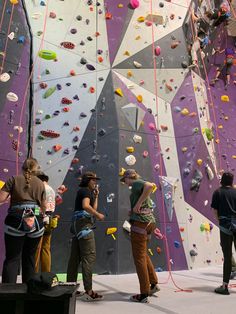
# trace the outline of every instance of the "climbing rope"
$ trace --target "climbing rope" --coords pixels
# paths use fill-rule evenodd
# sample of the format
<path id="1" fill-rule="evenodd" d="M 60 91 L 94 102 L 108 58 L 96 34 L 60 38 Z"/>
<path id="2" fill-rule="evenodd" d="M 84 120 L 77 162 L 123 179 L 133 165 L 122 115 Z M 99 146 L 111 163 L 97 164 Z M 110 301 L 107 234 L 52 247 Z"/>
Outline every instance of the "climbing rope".
<path id="1" fill-rule="evenodd" d="M 187 292 L 192 292 L 192 290 L 188 289 L 184 289 L 178 286 L 174 279 L 172 275 L 171 262 L 169 249 L 169 245 L 167 236 L 163 237 L 166 255 L 166 259 L 168 270 L 168 277 L 166 281 L 159 284 L 164 284 L 168 282 L 171 277 L 172 282 L 176 288 L 180 291 Z M 152 51 L 153 57 L 154 75 L 155 93 L 156 109 L 156 113 L 158 113 L 159 106 L 158 103 L 158 99 L 157 78 L 157 66 L 155 54 L 155 44 L 154 27 L 154 23 L 152 19 Z M 163 176 L 163 167 L 164 169 L 163 163 L 161 149 L 159 133 L 157 131 L 157 143 L 159 159 L 160 171 L 160 176 Z M 166 221 L 166 215 L 164 199 L 163 190 L 161 190 L 161 207 L 163 218 L 163 222 L 164 230 L 166 231 L 167 224 Z M 150 8 L 151 16 L 153 16 L 153 0 L 151 0 L 150 3 Z M 157 125 L 157 129 L 159 129 L 158 117 L 156 121 Z"/>

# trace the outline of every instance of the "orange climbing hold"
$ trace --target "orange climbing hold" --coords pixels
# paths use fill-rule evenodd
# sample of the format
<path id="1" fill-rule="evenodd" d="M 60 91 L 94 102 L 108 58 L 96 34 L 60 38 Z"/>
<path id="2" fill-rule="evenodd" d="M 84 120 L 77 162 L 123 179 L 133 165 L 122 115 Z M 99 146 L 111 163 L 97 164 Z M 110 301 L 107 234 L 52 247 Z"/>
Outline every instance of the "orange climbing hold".
<path id="1" fill-rule="evenodd" d="M 142 95 L 138 95 L 136 98 L 139 103 L 142 103 L 143 99 Z"/>
<path id="2" fill-rule="evenodd" d="M 53 146 L 53 150 L 56 152 L 60 151 L 62 149 L 62 145 L 58 144 Z"/>
<path id="3" fill-rule="evenodd" d="M 100 63 L 103 62 L 103 58 L 104 57 L 100 56 L 99 55 L 98 60 Z"/>

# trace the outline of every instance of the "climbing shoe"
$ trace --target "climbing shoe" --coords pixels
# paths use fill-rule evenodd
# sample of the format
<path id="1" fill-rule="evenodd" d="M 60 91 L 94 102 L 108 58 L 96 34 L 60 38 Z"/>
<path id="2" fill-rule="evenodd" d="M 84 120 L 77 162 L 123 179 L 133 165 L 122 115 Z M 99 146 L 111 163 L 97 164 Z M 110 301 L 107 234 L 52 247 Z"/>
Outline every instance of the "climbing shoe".
<path id="1" fill-rule="evenodd" d="M 132 302 L 147 303 L 149 303 L 148 296 L 147 294 L 138 294 L 131 296 L 130 299 Z"/>
<path id="2" fill-rule="evenodd" d="M 149 296 L 151 296 L 157 292 L 161 291 L 160 290 L 159 286 L 156 284 L 151 284 L 150 287 Z"/>
<path id="3" fill-rule="evenodd" d="M 223 288 L 225 287 L 221 286 L 219 287 L 214 290 L 216 292 L 214 293 L 225 295 L 229 295 L 230 294 L 227 287 Z"/>

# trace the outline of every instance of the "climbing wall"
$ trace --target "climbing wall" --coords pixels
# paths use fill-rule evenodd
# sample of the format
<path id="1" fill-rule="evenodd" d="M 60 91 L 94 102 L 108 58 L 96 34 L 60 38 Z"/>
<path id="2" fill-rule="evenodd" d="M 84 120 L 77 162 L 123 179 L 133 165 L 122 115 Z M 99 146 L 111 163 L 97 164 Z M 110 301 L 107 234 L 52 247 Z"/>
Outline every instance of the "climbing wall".
<path id="1" fill-rule="evenodd" d="M 202 18 L 200 26 L 193 22 L 191 12 L 203 17 L 206 10 L 218 8 L 220 1 L 200 1 L 180 0 L 176 1 L 142 0 L 137 1 L 123 0 L 102 0 L 97 2 L 90 0 L 53 0 L 43 1 L 34 0 L 17 3 L 14 7 L 13 22 L 17 10 L 23 17 L 25 8 L 32 36 L 32 62 L 31 99 L 25 97 L 23 117 L 27 120 L 27 112 L 30 112 L 28 146 L 50 178 L 50 183 L 57 191 L 57 212 L 61 217 L 59 227 L 54 231 L 52 247 L 54 272 L 65 272 L 70 250 L 70 222 L 80 175 L 87 170 L 94 170 L 102 179 L 100 185 L 99 210 L 107 216 L 104 222 L 96 222 L 97 256 L 96 273 L 125 273 L 134 271 L 129 234 L 123 227 L 124 220 L 128 219 L 129 203 L 129 189 L 118 180 L 126 168 L 135 168 L 143 178 L 156 184 L 157 190 L 151 195 L 155 206 L 154 211 L 160 233 L 151 240 L 148 251 L 158 272 L 169 269 L 169 260 L 172 269 L 176 270 L 220 264 L 222 260 L 217 224 L 210 206 L 212 193 L 219 185 L 218 177 L 222 169 L 234 171 L 236 158 L 234 150 L 233 125 L 235 110 L 234 106 L 236 94 L 233 80 L 225 91 L 223 77 L 212 87 L 210 83 L 216 72 L 216 66 L 223 62 L 224 55 L 215 53 L 218 47 L 233 46 L 233 38 L 229 37 L 223 25 L 216 29 L 212 28 L 208 19 Z M 25 94 L 30 89 L 25 82 L 29 78 L 29 48 L 30 41 L 24 16 L 24 33 L 17 32 L 24 37 L 22 42 L 18 40 L 18 33 L 12 41 L 17 54 L 23 49 L 28 63 L 25 67 L 26 79 L 20 71 L 19 81 L 14 89 L 5 82 L 0 82 L 4 89 L 4 100 L 8 92 Z M 203 48 L 204 56 L 197 50 L 198 66 L 189 68 L 191 47 L 195 37 L 196 26 L 209 30 L 211 44 Z M 12 138 L 8 149 L 1 152 L 1 180 L 14 173 L 16 153 L 12 148 Z M 27 144 L 24 123 L 9 123 L 10 116 L 9 105 L 1 102 L 1 118 L 6 127 L 13 129 L 16 124 L 24 127 L 20 137 L 21 143 Z M 5 41 L 10 32 L 7 28 L 10 18 L 8 10 L 13 6 L 9 4 L 3 11 L 5 34 L 0 33 Z M 8 51 L 9 62 L 14 63 L 14 51 Z M 8 132 L 1 130 L 0 137 L 5 136 Z M 0 0 L 2 8 L 6 1 Z M 236 68 L 232 67 L 232 78 Z M 3 71 L 9 73 L 10 68 Z M 18 135 L 19 128 L 14 131 Z"/>
<path id="2" fill-rule="evenodd" d="M 28 130 L 30 114 L 30 83 L 29 85 L 31 50 L 31 41 L 29 29 L 24 8 L 20 5 L 16 6 L 12 5 L 9 1 L 0 1 L 0 124 L 1 128 L 0 135 L 0 181 L 5 182 L 7 178 L 17 173 L 27 155 L 28 147 Z M 3 224 L 7 211 L 7 204 L 1 206 L 0 225 L 0 251 L 4 252 L 3 235 Z M 0 255 L 0 267 L 1 269 L 4 255 L 2 252 Z"/>

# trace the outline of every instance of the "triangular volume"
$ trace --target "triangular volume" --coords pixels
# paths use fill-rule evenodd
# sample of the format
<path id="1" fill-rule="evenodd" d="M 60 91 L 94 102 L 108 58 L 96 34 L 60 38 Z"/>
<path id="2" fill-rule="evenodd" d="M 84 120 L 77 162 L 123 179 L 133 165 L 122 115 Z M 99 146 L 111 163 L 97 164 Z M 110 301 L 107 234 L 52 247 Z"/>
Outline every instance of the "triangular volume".
<path id="1" fill-rule="evenodd" d="M 145 115 L 145 111 L 139 107 L 135 104 L 133 103 L 129 103 L 131 104 L 126 105 L 121 108 L 125 115 L 131 126 L 134 130 L 139 130 L 141 124 L 143 120 Z"/>
<path id="2" fill-rule="evenodd" d="M 134 11 L 129 8 L 129 0 L 123 0 L 121 5 L 116 2 L 118 1 L 110 0 L 104 0 L 104 2 L 106 9 L 106 18 L 107 30 L 109 50 L 110 62 L 112 64 L 114 60 L 120 44 L 128 26 L 131 19 Z"/>
<path id="3" fill-rule="evenodd" d="M 117 55 L 113 68 L 118 69 L 134 69 L 138 66 L 134 64 L 137 62 L 141 65 L 141 69 L 154 69 L 154 61 L 155 59 L 157 69 L 168 69 L 172 68 L 183 69 L 183 63 L 185 68 L 186 68 L 185 64 L 187 64 L 189 60 L 189 55 L 187 51 L 186 42 L 182 27 L 180 27 L 169 33 L 168 33 L 163 37 L 159 39 L 155 39 L 154 43 L 150 42 L 150 44 L 142 47 L 138 50 L 133 53 L 130 52 L 130 56 L 125 58 L 118 59 Z M 156 47 L 160 47 L 161 51 L 160 55 L 153 58 L 153 45 Z M 128 50 L 127 45 L 123 49 L 122 55 L 124 55 L 125 49 Z"/>
<path id="4" fill-rule="evenodd" d="M 168 215 L 170 221 L 172 221 L 173 217 L 174 207 L 174 193 L 177 181 L 179 180 L 176 178 L 161 176 L 159 176 L 162 189 L 163 193 L 164 199 L 165 204 Z"/>
<path id="5" fill-rule="evenodd" d="M 133 85 L 133 91 L 138 94 L 143 94 L 145 89 L 150 92 L 154 95 L 156 94 L 156 88 L 157 86 L 157 91 L 158 97 L 163 99 L 169 103 L 171 103 L 175 96 L 182 83 L 189 72 L 188 70 L 180 69 L 157 69 L 156 76 L 153 69 L 136 69 L 132 70 L 126 69 L 116 69 L 115 72 L 126 85 Z M 127 76 L 130 72 L 133 76 Z M 155 80 L 157 85 L 155 86 Z"/>

